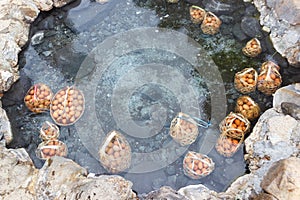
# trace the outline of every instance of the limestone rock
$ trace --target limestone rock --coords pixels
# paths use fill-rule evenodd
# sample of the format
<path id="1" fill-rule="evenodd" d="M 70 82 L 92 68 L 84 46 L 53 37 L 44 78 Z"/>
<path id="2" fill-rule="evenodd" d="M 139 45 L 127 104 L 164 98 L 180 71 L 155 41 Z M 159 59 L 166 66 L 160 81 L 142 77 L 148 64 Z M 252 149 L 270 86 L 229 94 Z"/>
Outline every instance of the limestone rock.
<path id="1" fill-rule="evenodd" d="M 202 200 L 211 199 L 211 200 L 234 199 L 234 196 L 230 194 L 220 193 L 218 193 L 212 190 L 209 190 L 208 188 L 201 184 L 197 185 L 190 185 L 182 188 L 177 192 L 180 194 L 190 200 Z"/>
<path id="2" fill-rule="evenodd" d="M 8 144 L 9 143 L 12 141 L 13 137 L 11 129 L 11 126 L 8 118 L 4 109 L 0 108 L 0 134 L 3 135 L 4 138 L 6 143 Z"/>
<path id="3" fill-rule="evenodd" d="M 265 193 L 260 193 L 260 194 L 254 197 L 253 200 L 278 200 L 276 198 L 269 194 Z"/>
<path id="4" fill-rule="evenodd" d="M 0 193 L 1 199 L 9 200 L 10 199 L 19 199 L 30 200 L 34 199 L 34 191 L 32 185 L 36 179 L 34 175 L 37 171 L 34 167 L 32 162 L 27 153 L 24 149 L 7 149 L 4 147 L 0 147 L 0 180 L 1 184 L 0 185 Z"/>
<path id="5" fill-rule="evenodd" d="M 37 198 L 45 200 L 48 199 L 65 199 L 69 200 L 76 199 L 80 200 L 91 199 L 98 199 L 119 200 L 133 199 L 135 196 L 131 189 L 132 183 L 119 176 L 105 176 L 105 175 L 98 177 L 87 178 L 87 171 L 83 168 L 71 160 L 61 157 L 54 157 L 54 158 L 47 160 L 43 167 L 38 174 L 38 179 L 36 185 L 35 184 Z"/>
<path id="6" fill-rule="evenodd" d="M 54 7 L 61 7 L 65 6 L 65 5 L 70 3 L 74 1 L 75 0 L 53 0 L 53 3 Z"/>
<path id="7" fill-rule="evenodd" d="M 275 1 L 275 5 L 274 7 L 275 11 L 279 17 L 279 18 L 288 22 L 293 25 L 295 25 L 300 24 L 300 2 L 297 0 L 278 0 L 280 1 Z M 289 12 L 286 11 L 288 10 Z"/>
<path id="8" fill-rule="evenodd" d="M 273 164 L 264 178 L 261 184 L 262 188 L 268 193 L 272 195 L 277 199 L 279 200 L 294 199 L 298 199 L 300 196 L 300 158 L 290 157 L 292 158 L 281 160 Z"/>
<path id="9" fill-rule="evenodd" d="M 11 86 L 14 82 L 14 74 L 6 70 L 4 70 L 0 68 L 0 93 L 3 93 L 3 91 L 7 91 Z"/>
<path id="10" fill-rule="evenodd" d="M 300 106 L 299 106 L 296 104 L 287 102 L 283 102 L 281 105 L 282 112 L 287 115 L 289 115 L 296 119 L 296 120 L 300 120 Z"/>
<path id="11" fill-rule="evenodd" d="M 251 199 L 251 198 L 255 193 L 255 189 L 254 185 L 257 184 L 259 185 L 260 182 L 257 182 L 257 181 L 256 177 L 252 174 L 247 174 L 245 175 L 240 177 L 232 183 L 228 189 L 226 190 L 226 194 L 230 194 L 237 198 L 238 199 Z"/>
<path id="12" fill-rule="evenodd" d="M 272 163 L 281 159 L 289 157 L 295 153 L 299 152 L 299 149 L 296 148 L 299 143 L 299 132 L 300 122 L 289 116 L 281 113 L 276 112 L 275 109 L 269 109 L 262 115 L 258 121 L 249 137 L 245 141 L 246 152 L 245 158 L 250 162 L 249 167 L 251 171 L 255 171 L 259 168 L 264 165 L 265 166 L 264 170 L 266 170 Z M 286 149 L 283 152 L 282 149 Z"/>
<path id="13" fill-rule="evenodd" d="M 279 112 L 281 112 L 281 104 L 284 102 L 293 103 L 299 106 L 300 106 L 300 88 L 298 88 L 300 85 L 300 83 L 295 83 L 297 84 L 292 84 L 281 88 L 276 91 L 274 95 L 273 102 L 273 107 Z"/>
<path id="14" fill-rule="evenodd" d="M 286 57 L 291 65 L 298 67 L 300 67 L 300 25 L 299 20 L 300 6 L 300 2 L 296 0 L 283 0 L 275 1 L 257 0 L 253 0 L 254 3 L 260 13 L 260 24 L 271 30 L 270 38 L 274 45 L 274 47 L 282 56 Z"/>
<path id="15" fill-rule="evenodd" d="M 183 195 L 179 194 L 180 193 L 167 186 L 163 186 L 165 187 L 161 187 L 159 190 L 153 191 L 146 195 L 143 199 L 148 200 L 158 199 L 175 200 L 190 200 Z"/>
<path id="16" fill-rule="evenodd" d="M 48 11 L 52 9 L 53 7 L 53 0 L 33 0 L 34 2 L 37 6 L 39 10 L 44 11 Z"/>

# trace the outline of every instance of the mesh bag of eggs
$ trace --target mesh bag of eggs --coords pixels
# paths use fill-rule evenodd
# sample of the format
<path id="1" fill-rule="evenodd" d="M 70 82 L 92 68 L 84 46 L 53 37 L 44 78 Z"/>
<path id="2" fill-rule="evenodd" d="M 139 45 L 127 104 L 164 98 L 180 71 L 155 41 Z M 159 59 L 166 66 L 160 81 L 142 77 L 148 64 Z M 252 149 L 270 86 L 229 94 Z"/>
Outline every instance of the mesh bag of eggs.
<path id="1" fill-rule="evenodd" d="M 57 139 L 59 136 L 59 128 L 54 124 L 47 121 L 45 122 L 44 122 L 40 130 L 40 138 L 44 141 L 55 139 Z"/>
<path id="2" fill-rule="evenodd" d="M 190 7 L 190 15 L 192 22 L 196 24 L 200 24 L 204 19 L 206 12 L 205 10 L 200 7 L 196 6 L 195 7 L 194 5 Z"/>
<path id="3" fill-rule="evenodd" d="M 74 124 L 82 115 L 84 111 L 85 107 L 85 101 L 82 92 L 73 86 L 71 87 L 66 87 L 58 91 L 54 96 L 52 100 L 50 110 L 50 114 L 55 123 L 61 126 L 66 126 Z"/>
<path id="4" fill-rule="evenodd" d="M 200 153 L 195 152 L 191 151 L 187 151 L 189 152 L 185 155 L 183 162 L 183 166 L 184 174 L 189 177 L 193 179 L 199 179 L 208 175 L 214 170 L 214 167 L 215 165 L 211 158 L 210 158 L 207 156 Z"/>
<path id="5" fill-rule="evenodd" d="M 255 57 L 259 55 L 262 51 L 261 45 L 259 40 L 256 38 L 254 38 L 252 39 L 246 43 L 246 45 L 242 50 L 243 53 L 247 56 L 251 57 Z"/>
<path id="6" fill-rule="evenodd" d="M 255 102 L 251 97 L 247 96 L 242 96 L 238 98 L 236 103 L 235 112 L 240 113 L 245 117 L 250 120 L 252 120 L 258 117 L 260 113 L 260 108 L 256 102 L 255 104 Z"/>
<path id="7" fill-rule="evenodd" d="M 268 62 L 264 62 L 261 67 L 261 72 L 259 73 L 257 86 L 258 90 L 267 95 L 270 95 L 274 93 L 280 86 L 282 82 L 282 79 L 280 73 L 279 74 L 280 67 L 274 63 L 270 61 L 266 61 Z"/>
<path id="8" fill-rule="evenodd" d="M 203 33 L 213 35 L 219 32 L 219 29 L 222 23 L 220 19 L 217 16 L 210 12 L 206 12 L 206 14 L 203 21 L 201 25 L 201 30 L 202 28 Z"/>
<path id="9" fill-rule="evenodd" d="M 45 141 L 39 144 L 39 145 L 37 148 L 36 153 L 37 157 L 44 160 L 50 158 L 54 156 L 60 156 L 64 157 L 67 156 L 68 150 L 67 151 L 67 146 L 62 142 L 56 139 L 52 139 L 52 140 Z"/>
<path id="10" fill-rule="evenodd" d="M 24 98 L 24 102 L 27 108 L 31 111 L 35 113 L 41 113 L 49 110 L 53 94 L 51 90 L 47 85 L 43 84 L 39 83 L 41 84 L 36 84 L 31 87 Z"/>
<path id="11" fill-rule="evenodd" d="M 124 136 L 120 133 L 114 130 L 109 133 L 108 134 L 104 140 L 103 144 L 100 147 L 99 151 L 100 161 L 104 168 L 108 171 L 112 173 L 118 173 L 124 171 L 130 167 L 131 161 L 131 149 L 129 144 Z"/>
<path id="12" fill-rule="evenodd" d="M 238 149 L 241 145 L 244 140 L 244 139 L 243 135 L 242 137 L 238 139 L 239 138 L 232 138 L 227 136 L 226 134 L 222 133 L 219 137 L 215 146 L 216 149 L 218 153 L 226 157 L 230 157 L 234 155 L 234 154 Z"/>
<path id="13" fill-rule="evenodd" d="M 244 137 L 245 133 L 247 133 L 248 132 L 250 128 L 250 124 L 249 120 L 242 115 L 242 114 L 230 112 L 220 124 L 219 123 L 220 132 L 231 138 L 233 138 L 240 139 Z"/>
<path id="14" fill-rule="evenodd" d="M 197 122 L 188 115 L 181 112 L 177 114 L 177 116 L 171 121 L 170 130 L 170 136 L 178 143 L 182 146 L 184 146 L 192 144 L 197 138 L 199 133 L 198 130 Z"/>
<path id="15" fill-rule="evenodd" d="M 242 93 L 245 94 L 255 91 L 258 77 L 258 75 L 255 69 L 251 68 L 246 68 L 241 71 L 236 73 L 234 79 L 234 85 L 236 89 L 237 90 Z"/>

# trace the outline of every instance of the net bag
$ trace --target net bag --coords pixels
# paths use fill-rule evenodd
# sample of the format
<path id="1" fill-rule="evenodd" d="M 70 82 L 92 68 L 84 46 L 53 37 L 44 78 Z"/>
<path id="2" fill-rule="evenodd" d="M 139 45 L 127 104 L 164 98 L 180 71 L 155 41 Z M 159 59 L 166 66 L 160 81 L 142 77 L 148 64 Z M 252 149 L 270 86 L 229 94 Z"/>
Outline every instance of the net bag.
<path id="1" fill-rule="evenodd" d="M 260 108 L 258 104 L 256 103 L 255 102 L 251 97 L 247 96 L 242 96 L 238 98 L 236 103 L 235 112 L 240 113 L 249 120 L 252 120 L 258 117 L 259 117 L 260 113 Z"/>
<path id="2" fill-rule="evenodd" d="M 214 170 L 214 167 L 215 165 L 211 158 L 210 158 L 207 156 L 200 153 L 197 153 L 192 151 L 188 151 L 188 152 L 185 156 L 183 162 L 183 166 L 184 174 L 189 177 L 193 179 L 199 179 L 208 175 Z"/>
<path id="3" fill-rule="evenodd" d="M 32 86 L 28 91 L 25 97 L 24 98 L 24 102 L 27 108 L 31 111 L 35 113 L 40 113 L 48 111 L 50 107 L 51 101 L 53 94 L 51 90 L 47 85 L 40 83 Z"/>
<path id="4" fill-rule="evenodd" d="M 261 45 L 259 40 L 256 38 L 254 38 L 252 39 L 246 43 L 246 45 L 242 50 L 243 54 L 249 57 L 255 57 L 259 55 L 262 51 Z"/>
<path id="5" fill-rule="evenodd" d="M 52 140 L 50 140 L 40 143 L 36 151 L 36 153 L 37 157 L 43 160 L 50 158 L 54 156 L 60 156 L 64 157 L 67 156 L 68 150 L 67 151 L 67 146 L 62 142 L 58 140 L 54 139 Z"/>
<path id="6" fill-rule="evenodd" d="M 109 133 L 108 134 L 104 140 L 104 141 L 99 150 L 100 161 L 103 167 L 108 171 L 112 173 L 118 173 L 124 171 L 130 167 L 131 161 L 131 149 L 129 144 L 124 136 L 120 133 L 114 130 Z"/>
<path id="7" fill-rule="evenodd" d="M 219 137 L 215 146 L 216 149 L 218 153 L 226 157 L 230 157 L 234 155 L 234 153 L 236 153 L 239 148 L 244 140 L 244 137 L 241 137 L 240 139 L 228 137 L 226 134 L 222 133 Z"/>
<path id="8" fill-rule="evenodd" d="M 59 128 L 54 124 L 47 121 L 45 122 L 44 122 L 40 130 L 40 138 L 45 141 L 49 140 L 56 139 L 59 137 Z"/>
<path id="9" fill-rule="evenodd" d="M 202 28 L 203 33 L 213 35 L 219 32 L 219 29 L 222 23 L 220 19 L 215 15 L 211 12 L 206 12 L 206 14 L 203 21 L 201 25 L 201 30 Z"/>
<path id="10" fill-rule="evenodd" d="M 199 133 L 198 134 L 198 129 L 197 122 L 188 115 L 181 112 L 177 114 L 177 116 L 171 121 L 170 130 L 170 136 L 178 143 L 182 146 L 184 146 L 192 144 L 197 138 Z"/>
<path id="11" fill-rule="evenodd" d="M 85 100 L 82 92 L 73 86 L 71 87 L 66 87 L 58 91 L 54 96 L 52 100 L 50 110 L 50 114 L 55 123 L 61 126 L 66 126 L 74 124 L 82 115 L 84 111 L 85 107 Z"/>
<path id="12" fill-rule="evenodd" d="M 245 134 L 249 131 L 250 127 L 250 123 L 248 119 L 243 116 L 242 114 L 230 112 L 230 114 L 226 116 L 224 120 L 220 123 L 219 128 L 220 128 L 220 132 L 223 133 L 227 136 L 232 138 L 239 139 L 243 138 Z"/>
<path id="13" fill-rule="evenodd" d="M 246 68 L 241 71 L 236 73 L 235 76 L 234 81 L 234 85 L 237 91 L 242 92 L 240 93 L 246 94 L 255 91 L 257 83 L 258 75 L 255 69 L 251 68 Z"/>
<path id="14" fill-rule="evenodd" d="M 280 67 L 274 63 L 270 61 L 266 61 L 268 62 L 263 63 L 261 67 L 261 71 L 258 77 L 258 85 L 257 83 L 258 90 L 267 95 L 270 95 L 274 93 L 280 86 L 282 82 L 282 79 L 280 73 L 279 74 Z"/>
<path id="15" fill-rule="evenodd" d="M 196 6 L 195 7 L 194 5 L 190 7 L 190 15 L 192 22 L 196 24 L 200 24 L 203 21 L 206 14 L 206 11 L 200 7 Z"/>

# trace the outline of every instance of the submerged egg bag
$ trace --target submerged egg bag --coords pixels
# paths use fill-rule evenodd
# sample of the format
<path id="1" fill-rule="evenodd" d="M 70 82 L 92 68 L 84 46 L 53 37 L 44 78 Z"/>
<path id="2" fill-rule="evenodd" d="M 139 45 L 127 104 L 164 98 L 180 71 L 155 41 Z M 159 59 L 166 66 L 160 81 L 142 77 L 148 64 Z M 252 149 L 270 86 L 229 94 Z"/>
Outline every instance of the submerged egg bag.
<path id="1" fill-rule="evenodd" d="M 170 127 L 170 136 L 178 143 L 182 146 L 184 146 L 192 144 L 197 138 L 199 133 L 198 130 L 198 126 L 196 125 L 197 123 L 188 115 L 180 112 L 177 115 L 172 121 Z"/>
<path id="2" fill-rule="evenodd" d="M 54 96 L 52 100 L 50 110 L 50 114 L 55 123 L 61 126 L 66 126 L 74 124 L 82 115 L 84 111 L 85 107 L 85 101 L 83 93 L 78 89 L 73 86 L 71 87 L 66 87 L 58 91 Z"/>
<path id="3" fill-rule="evenodd" d="M 280 86 L 282 82 L 282 79 L 280 73 L 279 74 L 280 67 L 274 63 L 270 61 L 266 61 L 268 62 L 263 63 L 261 67 L 261 71 L 258 77 L 258 85 L 257 83 L 258 90 L 267 95 L 270 95 L 274 93 Z"/>
<path id="4" fill-rule="evenodd" d="M 64 157 L 67 156 L 68 150 L 67 151 L 67 146 L 62 142 L 58 140 L 54 139 L 52 140 L 50 140 L 40 143 L 36 151 L 36 153 L 37 157 L 44 160 L 50 158 L 54 156 L 60 156 Z"/>
<path id="5" fill-rule="evenodd" d="M 131 148 L 125 137 L 120 133 L 116 131 L 111 131 L 106 137 L 103 142 L 103 143 L 100 147 L 99 151 L 100 161 L 104 168 L 108 171 L 112 173 L 118 173 L 124 171 L 130 167 L 131 163 Z"/>
<path id="6" fill-rule="evenodd" d="M 251 68 L 246 68 L 241 71 L 236 73 L 235 75 L 234 82 L 235 89 L 242 93 L 245 94 L 255 91 L 257 83 L 258 75 L 255 69 Z"/>
<path id="7" fill-rule="evenodd" d="M 201 25 L 201 30 L 202 28 L 203 33 L 213 35 L 219 32 L 219 29 L 222 23 L 220 19 L 217 16 L 210 12 L 206 12 L 206 14 L 203 21 Z"/>
<path id="8" fill-rule="evenodd" d="M 251 57 L 255 57 L 259 55 L 262 51 L 261 45 L 259 40 L 256 38 L 255 38 L 251 39 L 251 40 L 247 42 L 246 46 L 242 49 L 242 52 L 247 56 Z"/>
<path id="9" fill-rule="evenodd" d="M 45 141 L 47 140 L 56 139 L 59 137 L 59 128 L 54 124 L 47 121 L 45 122 L 44 122 L 40 130 L 40 138 Z"/>
<path id="10" fill-rule="evenodd" d="M 236 107 L 235 108 L 235 112 L 240 113 L 249 120 L 252 120 L 258 117 L 259 117 L 260 113 L 260 108 L 258 104 L 250 97 L 245 95 L 246 96 L 242 96 L 237 99 Z"/>
<path id="11" fill-rule="evenodd" d="M 210 158 L 207 156 L 200 153 L 197 153 L 192 151 L 188 151 L 188 152 L 184 158 L 183 162 L 183 166 L 184 174 L 189 177 L 193 179 L 199 179 L 208 175 L 214 170 L 214 167 L 215 165 L 211 158 Z"/>
<path id="12" fill-rule="evenodd" d="M 234 155 L 241 145 L 244 140 L 244 137 L 241 137 L 240 139 L 228 137 L 225 133 L 222 133 L 219 137 L 215 146 L 216 149 L 218 153 L 226 157 L 230 157 Z"/>
<path id="13" fill-rule="evenodd" d="M 53 94 L 51 90 L 47 85 L 40 83 L 32 86 L 28 91 L 25 97 L 24 98 L 24 102 L 27 108 L 31 111 L 35 113 L 40 113 L 48 111 L 50 107 L 52 96 L 53 98 Z"/>
<path id="14" fill-rule="evenodd" d="M 192 22 L 196 24 L 200 24 L 203 21 L 206 14 L 206 11 L 200 7 L 196 6 L 195 7 L 194 5 L 190 7 L 190 15 Z"/>
<path id="15" fill-rule="evenodd" d="M 220 132 L 231 138 L 239 139 L 243 138 L 245 134 L 249 131 L 250 127 L 250 123 L 248 119 L 243 116 L 243 115 L 239 113 L 235 113 L 231 112 L 230 114 L 226 116 L 224 120 L 220 123 L 219 128 L 220 128 Z"/>

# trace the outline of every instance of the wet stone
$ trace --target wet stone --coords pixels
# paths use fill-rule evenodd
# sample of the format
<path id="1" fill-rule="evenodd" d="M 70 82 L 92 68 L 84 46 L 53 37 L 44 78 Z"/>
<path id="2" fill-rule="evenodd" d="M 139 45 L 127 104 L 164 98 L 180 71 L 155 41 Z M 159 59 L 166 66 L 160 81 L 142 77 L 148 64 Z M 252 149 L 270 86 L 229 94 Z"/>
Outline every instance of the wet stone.
<path id="1" fill-rule="evenodd" d="M 255 16 L 253 15 L 258 14 L 258 12 L 254 5 L 252 4 L 247 4 L 247 6 L 244 13 L 246 16 Z"/>
<path id="2" fill-rule="evenodd" d="M 55 25 L 55 17 L 52 15 L 51 15 L 47 17 L 40 22 L 39 23 L 38 28 L 41 30 L 49 30 L 54 29 Z"/>
<path id="3" fill-rule="evenodd" d="M 261 31 L 261 27 L 259 22 L 256 18 L 252 17 L 244 17 L 241 22 L 241 28 L 244 33 L 248 36 L 252 38 L 261 38 L 263 35 Z"/>
<path id="4" fill-rule="evenodd" d="M 236 23 L 233 27 L 232 31 L 234 36 L 240 41 L 243 41 L 247 39 L 248 38 L 247 35 L 245 35 L 241 28 L 240 24 L 238 23 Z"/>
<path id="5" fill-rule="evenodd" d="M 32 46 L 37 45 L 43 43 L 44 36 L 44 32 L 40 31 L 42 32 L 38 32 L 33 35 L 31 39 L 31 45 L 34 45 Z"/>
<path id="6" fill-rule="evenodd" d="M 204 5 L 206 10 L 207 10 L 214 13 L 221 14 L 229 14 L 233 12 L 238 9 L 238 5 L 236 3 L 232 5 L 233 1 L 228 1 L 225 3 L 222 2 L 217 0 L 205 0 L 202 2 Z M 227 3 L 228 2 L 230 3 Z"/>

